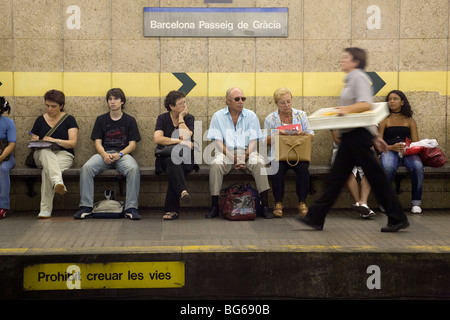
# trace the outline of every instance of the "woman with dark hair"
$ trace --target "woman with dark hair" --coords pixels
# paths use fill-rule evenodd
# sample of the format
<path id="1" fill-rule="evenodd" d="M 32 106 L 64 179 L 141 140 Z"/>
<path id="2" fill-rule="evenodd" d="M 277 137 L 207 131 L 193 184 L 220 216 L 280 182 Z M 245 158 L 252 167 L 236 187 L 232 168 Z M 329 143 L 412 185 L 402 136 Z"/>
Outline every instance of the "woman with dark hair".
<path id="1" fill-rule="evenodd" d="M 13 152 L 16 144 L 16 129 L 13 119 L 1 115 L 5 112 L 10 113 L 10 106 L 4 97 L 0 97 L 0 219 L 4 218 L 9 209 L 10 203 L 10 170 L 15 166 L 15 160 Z"/>
<path id="2" fill-rule="evenodd" d="M 194 164 L 193 141 L 194 125 L 195 117 L 189 114 L 185 99 L 186 95 L 180 91 L 170 91 L 166 97 L 164 103 L 167 112 L 158 116 L 154 134 L 154 141 L 160 149 L 166 146 L 180 145 L 180 150 L 183 149 L 182 157 L 176 148 L 170 155 L 164 154 L 156 154 L 155 173 L 158 174 L 165 172 L 168 178 L 168 186 L 164 208 L 165 213 L 163 217 L 164 220 L 174 220 L 179 217 L 180 205 L 180 200 L 187 203 L 190 199 L 185 180 L 186 175 L 195 169 L 198 172 L 198 166 Z M 190 150 L 190 155 L 183 154 Z M 188 148 L 181 148 L 183 146 Z"/>
<path id="3" fill-rule="evenodd" d="M 39 218 L 50 218 L 52 214 L 54 194 L 65 194 L 67 190 L 64 184 L 62 176 L 62 172 L 68 169 L 72 166 L 74 157 L 74 148 L 76 147 L 78 135 L 78 126 L 74 116 L 68 115 L 63 119 L 66 114 L 64 111 L 65 101 L 65 97 L 64 93 L 58 90 L 50 90 L 44 94 L 44 100 L 47 112 L 37 118 L 31 131 L 31 140 L 45 140 L 55 143 L 54 148 L 38 148 L 34 153 L 34 160 L 38 168 L 42 168 L 41 200 L 40 207 Z M 46 136 L 49 131 L 58 124 L 61 119 L 62 121 L 56 129 L 50 136 Z"/>
<path id="4" fill-rule="evenodd" d="M 409 223 L 401 205 L 384 171 L 372 150 L 372 146 L 381 151 L 387 151 L 387 145 L 381 138 L 376 127 L 373 126 L 339 130 L 341 141 L 323 194 L 311 206 L 307 214 L 303 216 L 299 216 L 299 220 L 317 230 L 322 230 L 326 215 L 331 208 L 355 166 L 360 166 L 367 178 L 377 199 L 386 210 L 388 221 L 387 225 L 381 228 L 381 232 L 394 232 L 408 227 Z M 369 111 L 372 107 L 373 93 L 370 80 L 363 70 L 366 64 L 366 52 L 360 48 L 353 47 L 344 49 L 341 60 L 341 69 L 346 73 L 345 86 L 340 95 L 338 111 L 339 116 L 345 116 L 350 113 Z"/>
<path id="5" fill-rule="evenodd" d="M 421 205 L 422 189 L 424 173 L 424 167 L 418 154 L 410 155 L 404 155 L 405 141 L 406 136 L 412 142 L 419 141 L 417 125 L 412 116 L 413 114 L 411 107 L 407 98 L 403 92 L 398 90 L 393 90 L 387 95 L 386 100 L 388 103 L 390 113 L 388 117 L 379 124 L 380 134 L 388 145 L 388 152 L 381 154 L 381 163 L 390 181 L 393 181 L 399 165 L 403 164 L 411 174 L 411 179 L 412 195 L 411 202 L 412 206 L 411 213 L 422 213 Z"/>

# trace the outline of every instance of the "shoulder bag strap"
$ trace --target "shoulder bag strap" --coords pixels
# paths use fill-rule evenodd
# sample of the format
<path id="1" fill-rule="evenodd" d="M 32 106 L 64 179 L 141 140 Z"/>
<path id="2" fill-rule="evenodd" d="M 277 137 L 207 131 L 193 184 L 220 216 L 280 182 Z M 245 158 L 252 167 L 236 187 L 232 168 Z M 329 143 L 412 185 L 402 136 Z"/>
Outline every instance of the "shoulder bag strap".
<path id="1" fill-rule="evenodd" d="M 69 115 L 66 113 L 58 122 L 51 130 L 49 130 L 45 136 L 51 136 L 54 132 L 59 126 Z"/>

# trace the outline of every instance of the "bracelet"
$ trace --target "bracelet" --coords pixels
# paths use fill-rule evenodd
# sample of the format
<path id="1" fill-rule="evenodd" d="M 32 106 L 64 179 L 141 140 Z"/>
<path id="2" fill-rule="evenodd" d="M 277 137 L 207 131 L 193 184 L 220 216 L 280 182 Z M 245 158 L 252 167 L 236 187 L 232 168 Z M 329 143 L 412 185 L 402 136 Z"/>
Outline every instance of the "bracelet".
<path id="1" fill-rule="evenodd" d="M 61 141 L 59 138 L 57 141 L 57 145 L 60 146 L 61 146 Z"/>
<path id="2" fill-rule="evenodd" d="M 182 122 L 178 122 L 178 125 L 186 122 L 183 121 Z"/>

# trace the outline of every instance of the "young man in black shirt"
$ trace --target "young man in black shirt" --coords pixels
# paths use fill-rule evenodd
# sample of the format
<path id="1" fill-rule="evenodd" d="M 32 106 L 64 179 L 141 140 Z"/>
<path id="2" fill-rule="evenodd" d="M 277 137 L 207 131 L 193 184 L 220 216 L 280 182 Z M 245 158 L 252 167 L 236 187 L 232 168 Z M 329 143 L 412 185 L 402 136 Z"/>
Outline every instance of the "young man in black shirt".
<path id="1" fill-rule="evenodd" d="M 91 136 L 94 141 L 97 154 L 93 155 L 81 168 L 80 183 L 80 210 L 73 216 L 78 219 L 86 218 L 91 213 L 94 202 L 94 177 L 98 174 L 107 169 L 115 168 L 126 177 L 126 188 L 125 217 L 135 220 L 141 219 L 138 212 L 138 199 L 140 187 L 140 173 L 138 164 L 131 154 L 135 150 L 137 142 L 141 139 L 135 118 L 123 112 L 126 99 L 125 95 L 120 88 L 113 88 L 107 92 L 106 97 L 110 111 L 97 117 Z"/>

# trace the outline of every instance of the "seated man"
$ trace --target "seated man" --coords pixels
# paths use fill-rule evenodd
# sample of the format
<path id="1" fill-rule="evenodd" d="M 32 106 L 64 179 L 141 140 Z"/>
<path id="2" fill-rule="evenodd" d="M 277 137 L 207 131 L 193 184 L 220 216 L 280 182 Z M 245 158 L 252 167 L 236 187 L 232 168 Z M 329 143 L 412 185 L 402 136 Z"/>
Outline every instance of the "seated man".
<path id="1" fill-rule="evenodd" d="M 213 115 L 207 137 L 215 142 L 215 154 L 210 165 L 210 191 L 212 198 L 212 206 L 210 210 L 206 215 L 206 218 L 213 218 L 219 216 L 219 197 L 224 175 L 228 173 L 233 169 L 240 170 L 244 170 L 248 169 L 252 174 L 255 180 L 257 190 L 260 194 L 262 203 L 264 210 L 263 216 L 267 218 L 272 218 L 273 216 L 268 207 L 268 193 L 269 187 L 268 177 L 264 172 L 264 159 L 257 151 L 257 140 L 262 137 L 259 120 L 253 111 L 244 108 L 244 101 L 246 100 L 241 89 L 237 88 L 229 88 L 226 94 L 226 107 L 218 111 Z"/>
<path id="2" fill-rule="evenodd" d="M 110 111 L 107 113 L 97 117 L 92 133 L 91 138 L 94 142 L 97 153 L 86 162 L 81 169 L 80 180 L 80 194 L 81 198 L 79 211 L 73 217 L 80 219 L 87 217 L 91 213 L 94 202 L 94 177 L 98 174 L 107 169 L 111 169 L 115 168 L 126 177 L 126 190 L 125 217 L 135 220 L 139 220 L 138 207 L 138 199 L 140 187 L 140 173 L 138 164 L 131 154 L 135 150 L 137 142 L 141 139 L 137 124 L 135 118 L 123 112 L 126 101 L 125 93 L 119 88 L 113 88 L 107 92 L 106 98 Z"/>

